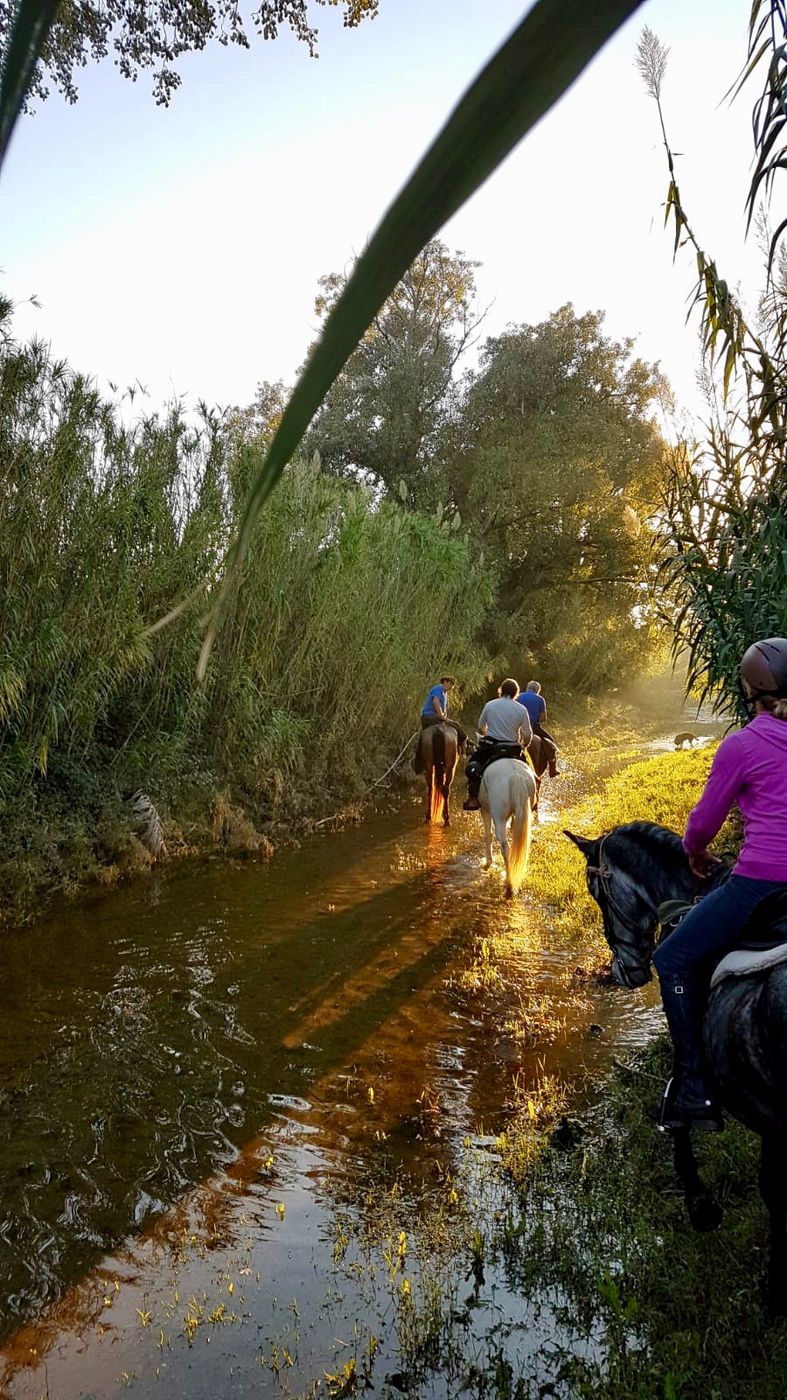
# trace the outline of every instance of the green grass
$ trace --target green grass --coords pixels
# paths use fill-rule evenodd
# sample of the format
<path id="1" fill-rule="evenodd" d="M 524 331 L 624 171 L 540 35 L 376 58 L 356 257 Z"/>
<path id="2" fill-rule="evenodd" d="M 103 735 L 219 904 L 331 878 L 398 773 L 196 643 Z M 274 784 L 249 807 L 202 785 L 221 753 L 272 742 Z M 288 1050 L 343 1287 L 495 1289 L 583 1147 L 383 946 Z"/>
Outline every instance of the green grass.
<path id="1" fill-rule="evenodd" d="M 656 1133 L 653 1114 L 671 1059 L 665 1037 L 615 1072 L 600 1094 L 601 1102 L 578 1145 L 568 1154 L 553 1150 L 541 1158 L 535 1181 L 529 1182 L 527 1228 L 510 1260 L 525 1294 L 558 1288 L 562 1298 L 561 1317 L 579 1343 L 593 1334 L 603 1339 L 603 1354 L 598 1360 L 580 1360 L 580 1346 L 563 1345 L 555 1368 L 571 1397 L 598 1397 L 602 1400 L 671 1400 L 782 1400 L 787 1391 L 787 1326 L 769 1324 L 762 1308 L 761 1288 L 767 1240 L 766 1218 L 757 1188 L 758 1142 L 737 1124 L 699 1144 L 701 1171 L 724 1208 L 721 1229 L 703 1236 L 691 1231 L 673 1169 L 670 1142 Z"/>
<path id="2" fill-rule="evenodd" d="M 548 910 L 552 927 L 561 937 L 582 940 L 591 956 L 606 960 L 609 954 L 603 939 L 598 910 L 587 891 L 584 874 L 584 861 L 577 849 L 563 834 L 564 828 L 592 838 L 620 823 L 647 819 L 682 832 L 688 812 L 700 796 L 712 759 L 712 749 L 670 753 L 631 763 L 601 784 L 597 790 L 560 814 L 559 821 L 539 829 L 532 850 L 526 885 L 527 895 Z"/>

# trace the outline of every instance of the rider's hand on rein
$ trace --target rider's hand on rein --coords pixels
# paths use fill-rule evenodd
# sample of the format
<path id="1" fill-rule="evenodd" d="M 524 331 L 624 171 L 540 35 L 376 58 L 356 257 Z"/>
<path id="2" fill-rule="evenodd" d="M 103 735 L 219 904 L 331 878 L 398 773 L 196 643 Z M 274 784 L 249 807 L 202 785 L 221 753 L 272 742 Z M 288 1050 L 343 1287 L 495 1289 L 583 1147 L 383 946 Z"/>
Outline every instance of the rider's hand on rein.
<path id="1" fill-rule="evenodd" d="M 690 868 L 695 877 L 701 880 L 708 879 L 722 862 L 719 858 L 708 851 L 704 850 L 688 857 Z"/>

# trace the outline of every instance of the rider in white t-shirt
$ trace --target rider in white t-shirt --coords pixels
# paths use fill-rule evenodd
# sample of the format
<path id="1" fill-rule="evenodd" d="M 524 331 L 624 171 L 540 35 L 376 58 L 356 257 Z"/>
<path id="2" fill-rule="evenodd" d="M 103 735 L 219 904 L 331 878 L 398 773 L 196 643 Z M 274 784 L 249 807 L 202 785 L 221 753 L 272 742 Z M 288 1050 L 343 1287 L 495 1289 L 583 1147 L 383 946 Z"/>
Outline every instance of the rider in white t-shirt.
<path id="1" fill-rule="evenodd" d="M 478 793 L 483 772 L 488 763 L 506 751 L 506 756 L 522 757 L 533 735 L 528 711 L 516 701 L 520 688 L 515 680 L 508 678 L 501 684 L 499 698 L 486 702 L 478 721 L 478 729 L 485 736 L 467 764 L 468 797 L 464 804 L 464 810 L 479 810 Z"/>

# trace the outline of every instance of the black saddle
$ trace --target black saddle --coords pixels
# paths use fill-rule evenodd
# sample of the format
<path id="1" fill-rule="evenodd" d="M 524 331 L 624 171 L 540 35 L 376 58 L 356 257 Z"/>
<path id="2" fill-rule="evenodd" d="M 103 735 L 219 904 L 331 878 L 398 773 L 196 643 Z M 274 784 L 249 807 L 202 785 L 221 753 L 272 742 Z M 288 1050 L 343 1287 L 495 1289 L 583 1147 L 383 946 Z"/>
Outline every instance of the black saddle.
<path id="1" fill-rule="evenodd" d="M 477 761 L 485 768 L 494 761 L 504 758 L 515 759 L 525 761 L 521 746 L 514 744 L 510 744 L 484 736 L 481 740 L 477 752 Z"/>
<path id="2" fill-rule="evenodd" d="M 773 948 L 787 941 L 787 891 L 775 891 L 763 899 L 744 928 L 742 938 L 738 946 L 745 949 L 757 951 Z"/>

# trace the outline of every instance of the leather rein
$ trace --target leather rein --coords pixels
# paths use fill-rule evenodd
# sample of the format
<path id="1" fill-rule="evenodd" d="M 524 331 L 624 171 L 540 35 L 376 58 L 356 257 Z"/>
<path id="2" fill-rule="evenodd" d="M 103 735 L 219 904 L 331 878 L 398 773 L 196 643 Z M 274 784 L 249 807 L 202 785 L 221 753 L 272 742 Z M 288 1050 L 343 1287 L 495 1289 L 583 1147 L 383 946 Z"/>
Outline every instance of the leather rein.
<path id="1" fill-rule="evenodd" d="M 597 875 L 607 903 L 623 927 L 628 932 L 636 936 L 639 941 L 643 937 L 641 929 L 630 920 L 613 897 L 611 887 L 612 870 L 604 861 L 604 846 L 609 834 L 608 833 L 601 838 L 599 846 L 598 866 L 587 865 L 587 873 Z"/>
<path id="2" fill-rule="evenodd" d="M 612 870 L 604 861 L 603 855 L 605 842 L 611 833 L 607 833 L 601 839 L 599 846 L 599 863 L 595 866 L 587 865 L 587 872 L 597 875 L 607 903 L 625 930 L 639 939 L 643 936 L 640 928 L 633 924 L 613 897 L 611 887 Z M 716 887 L 717 883 L 729 876 L 729 869 L 719 870 L 719 875 L 709 880 L 703 890 L 698 889 L 695 880 L 695 896 L 693 903 L 697 903 L 706 892 Z M 658 944 L 667 936 L 678 919 L 669 920 L 665 923 L 661 923 L 656 913 L 656 920 L 658 927 Z"/>

